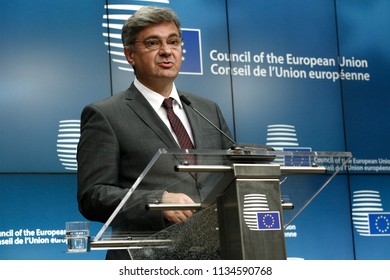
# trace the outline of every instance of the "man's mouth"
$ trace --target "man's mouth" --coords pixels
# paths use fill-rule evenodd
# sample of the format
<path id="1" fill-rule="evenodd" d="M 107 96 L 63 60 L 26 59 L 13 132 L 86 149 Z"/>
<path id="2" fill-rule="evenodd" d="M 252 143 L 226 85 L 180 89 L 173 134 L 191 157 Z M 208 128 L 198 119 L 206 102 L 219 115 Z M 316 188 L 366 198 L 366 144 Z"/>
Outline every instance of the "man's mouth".
<path id="1" fill-rule="evenodd" d="M 166 68 L 170 68 L 174 66 L 174 63 L 169 61 L 162 61 L 164 62 L 160 62 L 157 64 L 161 67 Z"/>

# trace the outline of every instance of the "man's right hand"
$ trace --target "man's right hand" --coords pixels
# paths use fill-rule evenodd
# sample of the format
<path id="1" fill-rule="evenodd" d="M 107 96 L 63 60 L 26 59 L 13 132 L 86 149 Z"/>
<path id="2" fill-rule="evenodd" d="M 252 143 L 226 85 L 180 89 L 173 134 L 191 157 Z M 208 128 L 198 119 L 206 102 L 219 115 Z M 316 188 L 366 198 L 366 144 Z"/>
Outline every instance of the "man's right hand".
<path id="1" fill-rule="evenodd" d="M 194 211 L 195 210 L 164 210 L 166 211 L 162 211 L 164 218 L 171 222 L 176 223 L 181 223 L 185 222 L 193 215 Z M 190 197 L 183 193 L 173 193 L 165 192 L 162 197 L 161 203 L 166 204 L 191 204 L 195 202 L 190 198 Z"/>

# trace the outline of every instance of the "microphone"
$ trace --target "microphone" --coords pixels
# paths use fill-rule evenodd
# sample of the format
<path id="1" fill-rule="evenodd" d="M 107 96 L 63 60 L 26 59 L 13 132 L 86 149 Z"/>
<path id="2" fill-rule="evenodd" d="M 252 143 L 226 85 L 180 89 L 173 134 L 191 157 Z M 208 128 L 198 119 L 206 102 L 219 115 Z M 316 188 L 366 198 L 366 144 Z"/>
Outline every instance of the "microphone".
<path id="1" fill-rule="evenodd" d="M 249 162 L 247 161 L 254 162 L 262 162 L 266 161 L 269 162 L 275 160 L 275 155 L 258 155 L 258 152 L 271 151 L 275 151 L 272 147 L 267 145 L 249 144 L 238 144 L 230 137 L 213 123 L 193 106 L 188 98 L 183 95 L 180 95 L 180 100 L 193 110 L 207 122 L 222 134 L 226 138 L 234 145 L 229 149 L 232 153 L 230 158 L 236 160 L 234 161 Z"/>
<path id="2" fill-rule="evenodd" d="M 231 142 L 235 145 L 236 145 L 236 142 L 224 132 L 213 123 L 206 117 L 200 112 L 195 108 L 192 106 L 190 100 L 187 99 L 184 95 L 180 95 L 181 102 L 182 101 L 193 110 L 207 122 L 216 129 L 225 137 Z"/>

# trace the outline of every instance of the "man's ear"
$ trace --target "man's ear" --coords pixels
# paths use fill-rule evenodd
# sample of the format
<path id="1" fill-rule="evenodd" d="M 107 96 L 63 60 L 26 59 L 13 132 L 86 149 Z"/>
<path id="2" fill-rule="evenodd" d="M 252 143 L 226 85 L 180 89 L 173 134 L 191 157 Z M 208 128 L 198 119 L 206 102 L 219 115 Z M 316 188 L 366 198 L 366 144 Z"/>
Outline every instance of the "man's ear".
<path id="1" fill-rule="evenodd" d="M 133 54 L 134 52 L 131 47 L 124 47 L 124 53 L 127 60 L 129 64 L 133 66 L 134 65 L 134 61 Z"/>

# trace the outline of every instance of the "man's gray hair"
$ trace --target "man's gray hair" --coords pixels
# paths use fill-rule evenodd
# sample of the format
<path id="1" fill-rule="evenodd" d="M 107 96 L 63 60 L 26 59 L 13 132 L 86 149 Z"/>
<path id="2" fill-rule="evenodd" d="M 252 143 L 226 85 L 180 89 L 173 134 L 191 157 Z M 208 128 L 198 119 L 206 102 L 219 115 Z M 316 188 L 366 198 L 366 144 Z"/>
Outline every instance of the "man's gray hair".
<path id="1" fill-rule="evenodd" d="M 177 27 L 179 32 L 180 38 L 181 36 L 180 21 L 175 13 L 172 9 L 160 7 L 155 7 L 147 6 L 143 7 L 132 15 L 124 24 L 122 28 L 122 42 L 125 47 L 129 46 L 135 42 L 139 33 L 144 29 L 152 25 L 168 22 L 173 22 Z"/>

